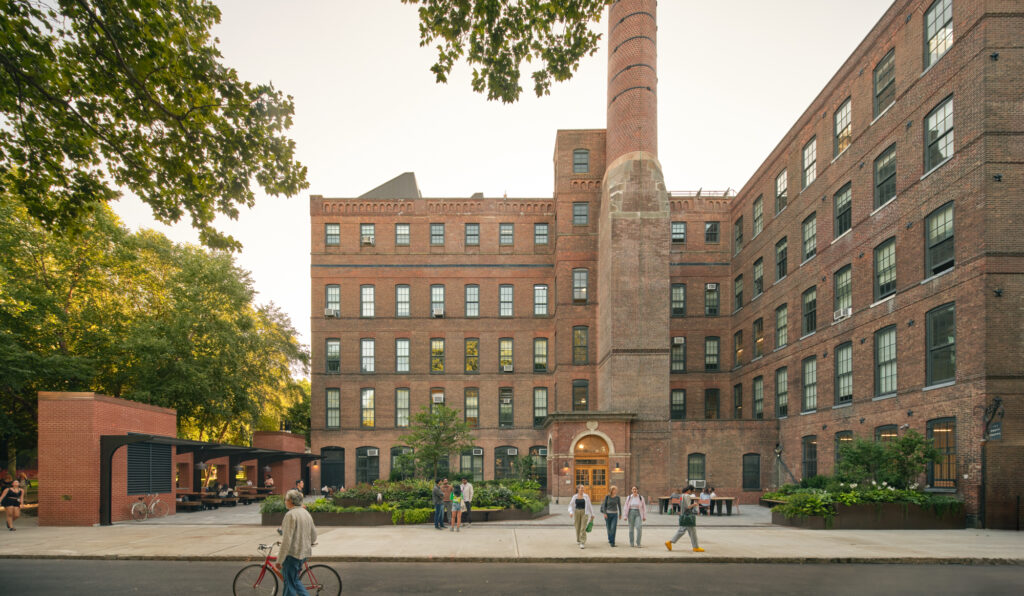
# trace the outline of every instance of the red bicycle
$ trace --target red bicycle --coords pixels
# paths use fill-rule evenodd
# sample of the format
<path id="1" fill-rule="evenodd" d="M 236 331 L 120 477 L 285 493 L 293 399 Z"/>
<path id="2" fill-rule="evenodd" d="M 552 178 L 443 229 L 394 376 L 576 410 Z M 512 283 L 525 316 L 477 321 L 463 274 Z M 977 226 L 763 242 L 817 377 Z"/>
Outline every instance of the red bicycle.
<path id="1" fill-rule="evenodd" d="M 278 594 L 279 580 L 283 581 L 282 573 L 273 565 L 277 557 L 271 555 L 274 546 L 279 546 L 280 541 L 270 545 L 261 544 L 257 547 L 261 553 L 267 553 L 262 564 L 253 563 L 244 567 L 236 574 L 233 584 L 233 592 L 234 596 L 251 595 L 275 596 Z M 340 596 L 342 589 L 342 582 L 340 576 L 332 567 L 320 564 L 312 565 L 305 563 L 298 579 L 310 594 L 316 596 Z"/>

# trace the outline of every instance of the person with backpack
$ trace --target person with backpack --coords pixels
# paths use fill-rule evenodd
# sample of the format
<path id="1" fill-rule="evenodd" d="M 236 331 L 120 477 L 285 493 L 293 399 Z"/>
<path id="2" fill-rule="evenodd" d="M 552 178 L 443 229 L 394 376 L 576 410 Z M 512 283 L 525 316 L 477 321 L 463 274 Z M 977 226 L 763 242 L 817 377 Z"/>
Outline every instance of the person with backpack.
<path id="1" fill-rule="evenodd" d="M 679 516 L 679 527 L 673 538 L 665 542 L 666 547 L 669 551 L 673 551 L 673 544 L 679 540 L 685 534 L 689 534 L 694 553 L 695 552 L 704 552 L 703 548 L 699 547 L 696 531 L 696 513 L 694 510 L 700 506 L 698 501 L 693 495 L 694 486 L 688 486 L 683 490 L 681 505 L 681 512 Z"/>
<path id="2" fill-rule="evenodd" d="M 452 490 L 450 497 L 451 510 L 450 531 L 460 532 L 463 504 L 462 488 L 459 485 L 455 485 Z"/>

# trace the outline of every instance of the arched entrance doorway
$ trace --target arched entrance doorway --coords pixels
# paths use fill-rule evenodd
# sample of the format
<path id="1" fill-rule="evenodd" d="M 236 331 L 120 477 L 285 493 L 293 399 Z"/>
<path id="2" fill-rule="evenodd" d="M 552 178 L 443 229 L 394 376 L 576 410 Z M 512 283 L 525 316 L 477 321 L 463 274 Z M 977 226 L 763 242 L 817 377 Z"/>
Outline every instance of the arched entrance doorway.
<path id="1" fill-rule="evenodd" d="M 607 493 L 608 489 L 608 446 L 604 439 L 596 435 L 589 435 L 580 439 L 574 447 L 573 452 L 575 463 L 575 486 L 584 485 L 596 509 Z"/>

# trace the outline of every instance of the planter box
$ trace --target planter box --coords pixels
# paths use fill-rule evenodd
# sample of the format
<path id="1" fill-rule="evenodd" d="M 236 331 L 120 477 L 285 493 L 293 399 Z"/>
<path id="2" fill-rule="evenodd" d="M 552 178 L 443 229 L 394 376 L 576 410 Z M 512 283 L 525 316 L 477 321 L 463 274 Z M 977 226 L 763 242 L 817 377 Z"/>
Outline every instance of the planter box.
<path id="1" fill-rule="evenodd" d="M 368 526 L 391 525 L 392 521 L 391 512 L 368 511 L 364 512 L 333 513 L 329 512 L 310 512 L 316 526 Z M 283 511 L 275 513 L 262 513 L 262 526 L 279 526 L 282 522 L 284 515 Z"/>
<path id="2" fill-rule="evenodd" d="M 340 507 L 367 507 L 377 502 L 373 499 L 347 498 L 337 498 L 333 502 Z"/>
<path id="3" fill-rule="evenodd" d="M 546 506 L 544 509 L 536 513 L 532 513 L 528 511 L 516 509 L 490 510 L 481 510 L 473 509 L 471 512 L 471 518 L 474 523 L 479 522 L 530 520 L 549 515 L 549 507 Z"/>
<path id="4" fill-rule="evenodd" d="M 923 530 L 932 529 L 963 529 L 967 526 L 964 509 L 945 511 L 942 515 L 936 514 L 930 507 L 923 507 L 913 504 L 891 503 L 869 503 L 849 506 L 840 504 L 835 505 L 837 513 L 833 518 L 831 528 L 826 528 L 825 518 L 819 517 L 794 518 L 790 519 L 777 512 L 772 512 L 772 524 L 809 529 L 836 529 L 859 530 L 886 529 Z"/>

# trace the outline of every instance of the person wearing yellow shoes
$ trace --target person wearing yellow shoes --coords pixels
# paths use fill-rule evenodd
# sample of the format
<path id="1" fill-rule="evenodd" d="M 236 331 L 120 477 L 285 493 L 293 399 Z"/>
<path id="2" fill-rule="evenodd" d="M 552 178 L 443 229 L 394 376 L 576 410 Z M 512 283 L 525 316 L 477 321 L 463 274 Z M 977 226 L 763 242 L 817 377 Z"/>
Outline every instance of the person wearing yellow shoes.
<path id="1" fill-rule="evenodd" d="M 684 534 L 688 533 L 692 546 L 694 552 L 704 552 L 703 548 L 699 547 L 696 531 L 696 513 L 695 509 L 699 506 L 699 502 L 693 495 L 693 486 L 687 486 L 683 492 L 680 504 L 681 512 L 679 518 L 679 527 L 673 538 L 665 542 L 666 549 L 672 552 L 674 543 L 678 541 Z"/>

